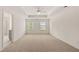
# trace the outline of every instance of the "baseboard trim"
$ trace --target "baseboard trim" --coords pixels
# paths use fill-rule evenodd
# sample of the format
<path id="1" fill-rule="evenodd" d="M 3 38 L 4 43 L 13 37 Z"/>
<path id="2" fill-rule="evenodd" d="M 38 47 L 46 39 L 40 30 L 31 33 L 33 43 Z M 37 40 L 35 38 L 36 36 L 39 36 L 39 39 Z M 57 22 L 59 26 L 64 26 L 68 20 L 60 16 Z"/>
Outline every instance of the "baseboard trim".
<path id="1" fill-rule="evenodd" d="M 11 44 L 11 42 L 7 43 L 7 45 L 1 48 L 0 51 L 1 52 L 3 52 L 1 51 L 7 47 L 7 46 Z"/>
<path id="2" fill-rule="evenodd" d="M 79 48 L 76 47 L 69 43 L 65 41 L 60 39 L 54 35 L 50 34 L 52 37 L 56 37 L 55 38 L 60 40 L 73 47 L 77 49 L 79 49 Z"/>

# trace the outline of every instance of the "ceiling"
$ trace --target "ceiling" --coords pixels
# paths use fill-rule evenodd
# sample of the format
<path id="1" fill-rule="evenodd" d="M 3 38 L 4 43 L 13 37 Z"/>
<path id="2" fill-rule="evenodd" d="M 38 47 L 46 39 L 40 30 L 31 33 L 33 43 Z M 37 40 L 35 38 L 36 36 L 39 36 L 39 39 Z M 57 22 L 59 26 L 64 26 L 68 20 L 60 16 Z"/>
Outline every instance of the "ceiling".
<path id="1" fill-rule="evenodd" d="M 37 16 L 38 15 L 42 15 L 46 17 L 47 16 L 53 15 L 58 13 L 59 12 L 63 10 L 62 8 L 65 6 L 18 6 L 14 7 L 16 6 L 12 7 L 10 6 L 9 8 L 12 10 L 17 12 L 20 13 L 24 14 L 25 16 L 34 15 L 35 18 L 35 14 Z M 7 9 L 7 8 L 8 7 L 4 8 Z M 40 12 L 40 14 L 37 13 Z"/>
<path id="2" fill-rule="evenodd" d="M 24 11 L 26 15 L 38 15 L 38 11 L 39 9 L 40 15 L 49 15 L 59 9 L 63 7 L 64 6 L 25 6 L 23 7 L 24 6 L 21 7 L 23 11 Z"/>
<path id="3" fill-rule="evenodd" d="M 26 14 L 38 14 L 38 12 L 36 11 L 40 10 L 40 14 L 48 14 L 49 11 L 53 8 L 55 7 L 47 6 L 30 6 L 28 7 L 22 7 Z"/>

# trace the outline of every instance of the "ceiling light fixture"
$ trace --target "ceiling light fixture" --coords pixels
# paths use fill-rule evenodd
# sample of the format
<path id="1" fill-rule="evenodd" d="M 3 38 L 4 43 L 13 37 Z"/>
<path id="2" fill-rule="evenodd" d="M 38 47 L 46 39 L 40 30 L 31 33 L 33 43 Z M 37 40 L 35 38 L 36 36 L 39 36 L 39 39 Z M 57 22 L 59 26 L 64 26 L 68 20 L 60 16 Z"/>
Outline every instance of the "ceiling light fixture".
<path id="1" fill-rule="evenodd" d="M 41 12 L 41 11 L 38 7 L 37 9 L 37 13 L 40 14 Z"/>
<path id="2" fill-rule="evenodd" d="M 64 6 L 64 8 L 68 7 L 69 6 Z"/>

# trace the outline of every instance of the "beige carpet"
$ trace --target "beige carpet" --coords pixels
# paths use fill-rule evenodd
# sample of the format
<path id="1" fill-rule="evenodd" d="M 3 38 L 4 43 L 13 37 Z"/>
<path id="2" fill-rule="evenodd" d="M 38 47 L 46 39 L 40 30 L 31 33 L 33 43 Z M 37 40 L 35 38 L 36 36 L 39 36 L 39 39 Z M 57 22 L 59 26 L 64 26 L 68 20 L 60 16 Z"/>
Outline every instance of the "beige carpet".
<path id="1" fill-rule="evenodd" d="M 5 48 L 4 47 L 3 52 L 71 52 L 74 51 L 72 52 L 76 51 L 75 52 L 79 51 L 79 50 L 61 41 L 60 40 L 53 37 L 49 35 L 25 35 L 25 36 L 18 40 L 12 44 L 11 44 Z"/>

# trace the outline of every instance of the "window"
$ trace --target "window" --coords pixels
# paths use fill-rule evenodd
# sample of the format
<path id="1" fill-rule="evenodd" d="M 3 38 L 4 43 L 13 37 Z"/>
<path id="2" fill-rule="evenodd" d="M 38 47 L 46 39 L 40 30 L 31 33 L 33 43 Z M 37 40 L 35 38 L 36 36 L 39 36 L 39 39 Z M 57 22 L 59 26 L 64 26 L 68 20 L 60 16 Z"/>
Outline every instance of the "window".
<path id="1" fill-rule="evenodd" d="M 27 22 L 27 30 L 32 30 L 32 22 Z"/>
<path id="2" fill-rule="evenodd" d="M 46 22 L 40 22 L 40 29 L 41 31 L 45 31 L 46 29 Z"/>

